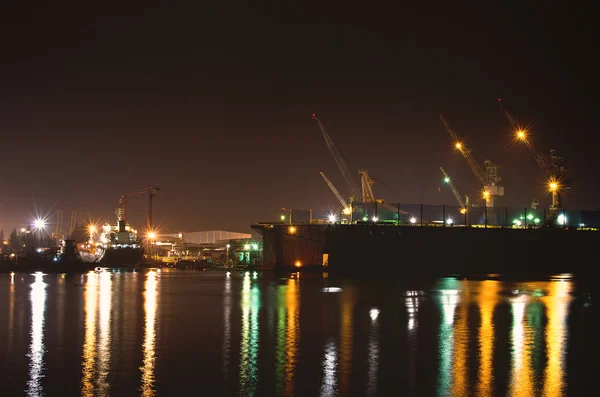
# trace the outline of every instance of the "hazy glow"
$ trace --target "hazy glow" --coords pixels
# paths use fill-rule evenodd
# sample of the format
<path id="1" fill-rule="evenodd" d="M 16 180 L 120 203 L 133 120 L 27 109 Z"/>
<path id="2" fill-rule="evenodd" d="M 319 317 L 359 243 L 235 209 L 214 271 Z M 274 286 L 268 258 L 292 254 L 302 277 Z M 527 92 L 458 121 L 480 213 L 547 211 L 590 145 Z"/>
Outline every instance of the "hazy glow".
<path id="1" fill-rule="evenodd" d="M 144 301 L 144 313 L 145 317 L 144 330 L 143 355 L 143 364 L 141 368 L 142 373 L 141 380 L 141 391 L 143 396 L 153 396 L 156 394 L 155 385 L 155 376 L 154 372 L 155 364 L 156 315 L 157 307 L 157 286 L 158 282 L 157 275 L 154 271 L 149 271 L 145 282 Z"/>
<path id="2" fill-rule="evenodd" d="M 45 310 L 46 306 L 46 284 L 43 280 L 43 275 L 41 272 L 35 273 L 35 280 L 31 287 L 30 297 L 31 307 L 31 341 L 28 356 L 30 361 L 29 370 L 29 379 L 27 383 L 27 396 L 39 396 L 44 394 L 41 381 L 44 376 L 43 372 L 44 368 L 44 354 L 45 350 L 44 341 Z"/>

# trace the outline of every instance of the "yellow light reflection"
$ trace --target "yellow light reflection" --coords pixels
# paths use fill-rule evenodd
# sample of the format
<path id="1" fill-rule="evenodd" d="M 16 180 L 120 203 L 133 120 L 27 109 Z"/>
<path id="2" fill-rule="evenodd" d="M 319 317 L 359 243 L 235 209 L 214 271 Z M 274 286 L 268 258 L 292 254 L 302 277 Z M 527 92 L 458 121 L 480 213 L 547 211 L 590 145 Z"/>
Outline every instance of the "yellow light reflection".
<path id="1" fill-rule="evenodd" d="M 109 384 L 107 380 L 109 372 L 110 357 L 111 327 L 110 323 L 111 319 L 111 305 L 112 301 L 111 296 L 111 273 L 105 272 L 100 274 L 99 289 L 100 287 L 99 310 L 99 327 L 100 329 L 98 345 L 98 359 L 97 378 L 98 394 L 103 395 L 108 394 Z"/>
<path id="2" fill-rule="evenodd" d="M 285 348 L 286 344 L 286 291 L 288 287 L 287 285 L 283 286 L 278 286 L 277 307 L 277 328 L 275 354 L 276 395 L 284 395 L 284 388 L 286 356 Z"/>
<path id="3" fill-rule="evenodd" d="M 224 374 L 226 381 L 229 377 L 229 368 L 231 349 L 231 307 L 232 303 L 231 298 L 231 277 L 225 277 L 224 305 L 224 325 L 223 346 L 222 350 L 223 354 L 223 368 Z"/>
<path id="4" fill-rule="evenodd" d="M 546 304 L 546 310 L 548 321 L 546 327 L 546 345 L 548 360 L 544 375 L 544 379 L 543 396 L 559 396 L 564 394 L 564 379 L 565 351 L 565 346 L 568 335 L 565 323 L 568 312 L 568 307 L 571 299 L 570 292 L 572 287 L 571 282 L 559 281 L 549 282 L 549 294 L 541 299 Z"/>
<path id="5" fill-rule="evenodd" d="M 81 395 L 85 397 L 95 396 L 93 380 L 95 373 L 96 345 L 96 310 L 97 302 L 96 279 L 97 275 L 93 272 L 87 273 L 87 281 L 84 294 L 85 318 L 85 330 L 83 350 L 81 391 Z"/>
<path id="6" fill-rule="evenodd" d="M 340 345 L 340 395 L 349 395 L 350 378 L 352 370 L 353 336 L 353 320 L 354 298 L 353 289 L 347 288 L 344 295 L 341 295 L 342 303 L 341 313 L 342 317 L 341 322 Z"/>
<path id="7" fill-rule="evenodd" d="M 43 372 L 44 366 L 44 332 L 46 299 L 46 284 L 43 279 L 43 275 L 40 271 L 35 274 L 35 280 L 31 287 L 30 299 L 31 303 L 31 341 L 28 356 L 30 360 L 29 371 L 29 379 L 27 383 L 27 395 L 32 396 L 44 395 L 41 381 L 44 376 Z"/>
<path id="8" fill-rule="evenodd" d="M 468 343 L 469 339 L 468 318 L 468 303 L 464 298 L 460 304 L 459 309 L 454 327 L 454 338 L 452 382 L 452 395 L 457 396 L 463 396 L 467 395 L 468 387 L 468 375 L 467 371 L 468 359 Z"/>
<path id="9" fill-rule="evenodd" d="M 242 337 L 240 349 L 240 394 L 247 396 L 253 396 L 256 390 L 258 375 L 258 339 L 259 335 L 258 330 L 258 311 L 260 307 L 260 292 L 257 285 L 251 286 L 250 274 L 245 274 L 242 289 Z"/>
<path id="10" fill-rule="evenodd" d="M 9 303 L 8 321 L 7 344 L 7 352 L 11 353 L 12 349 L 14 336 L 14 295 L 15 291 L 14 280 L 14 273 L 11 273 L 11 281 L 9 289 L 9 299 L 8 297 Z"/>
<path id="11" fill-rule="evenodd" d="M 296 364 L 299 345 L 299 288 L 298 281 L 294 279 L 289 279 L 288 281 L 286 294 L 287 318 L 286 353 L 285 376 L 285 395 L 289 396 L 294 394 L 294 377 L 296 369 Z"/>
<path id="12" fill-rule="evenodd" d="M 478 391 L 480 396 L 487 396 L 492 395 L 493 381 L 493 366 L 494 332 L 493 313 L 498 300 L 498 294 L 500 283 L 494 280 L 486 280 L 481 283 L 481 291 L 479 295 L 479 303 L 481 322 L 479 333 L 479 348 L 480 360 L 478 378 Z"/>
<path id="13" fill-rule="evenodd" d="M 156 395 L 155 384 L 155 373 L 154 375 L 155 361 L 156 316 L 157 306 L 157 285 L 158 281 L 156 272 L 149 271 L 145 282 L 144 303 L 145 322 L 144 329 L 143 358 L 143 365 L 141 369 L 142 373 L 141 380 L 141 392 L 143 396 L 148 397 Z"/>
<path id="14" fill-rule="evenodd" d="M 534 396 L 534 385 L 532 381 L 533 376 L 531 366 L 531 350 L 533 331 L 530 325 L 525 318 L 525 310 L 528 298 L 523 295 L 512 299 L 511 305 L 513 316 L 513 324 L 511 332 L 512 352 L 512 367 L 511 380 L 509 390 L 510 396 Z"/>

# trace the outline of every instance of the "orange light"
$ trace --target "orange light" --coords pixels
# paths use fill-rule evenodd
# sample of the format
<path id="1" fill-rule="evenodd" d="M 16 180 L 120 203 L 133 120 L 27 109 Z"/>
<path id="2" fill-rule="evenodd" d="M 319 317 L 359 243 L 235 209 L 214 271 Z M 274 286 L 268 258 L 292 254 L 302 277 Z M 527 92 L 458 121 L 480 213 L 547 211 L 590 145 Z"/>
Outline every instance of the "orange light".
<path id="1" fill-rule="evenodd" d="M 298 259 L 295 263 L 295 267 L 299 268 L 300 266 L 301 268 L 302 264 Z"/>
<path id="2" fill-rule="evenodd" d="M 556 180 L 552 179 L 551 178 L 548 185 L 549 191 L 554 192 L 558 191 L 560 189 L 560 185 L 559 184 Z"/>
<path id="3" fill-rule="evenodd" d="M 525 140 L 526 138 L 526 132 L 523 130 L 518 130 L 516 133 L 517 138 L 520 140 Z"/>
<path id="4" fill-rule="evenodd" d="M 293 226 L 290 226 L 288 229 L 289 234 L 295 234 L 296 230 L 297 229 Z"/>
<path id="5" fill-rule="evenodd" d="M 484 190 L 482 194 L 484 199 L 488 199 L 490 196 L 490 192 L 486 190 Z"/>
<path id="6" fill-rule="evenodd" d="M 458 141 L 455 145 L 456 149 L 460 149 L 459 150 L 462 148 L 462 144 L 459 142 Z"/>

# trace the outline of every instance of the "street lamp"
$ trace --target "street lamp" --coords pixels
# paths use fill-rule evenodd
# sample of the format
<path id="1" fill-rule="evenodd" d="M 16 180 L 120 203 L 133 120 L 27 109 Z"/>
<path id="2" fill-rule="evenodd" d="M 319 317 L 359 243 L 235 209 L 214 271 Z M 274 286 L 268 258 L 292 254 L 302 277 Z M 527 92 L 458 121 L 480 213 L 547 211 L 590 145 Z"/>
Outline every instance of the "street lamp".
<path id="1" fill-rule="evenodd" d="M 229 265 L 229 254 L 230 244 L 227 244 L 226 247 L 226 267 L 230 266 Z"/>

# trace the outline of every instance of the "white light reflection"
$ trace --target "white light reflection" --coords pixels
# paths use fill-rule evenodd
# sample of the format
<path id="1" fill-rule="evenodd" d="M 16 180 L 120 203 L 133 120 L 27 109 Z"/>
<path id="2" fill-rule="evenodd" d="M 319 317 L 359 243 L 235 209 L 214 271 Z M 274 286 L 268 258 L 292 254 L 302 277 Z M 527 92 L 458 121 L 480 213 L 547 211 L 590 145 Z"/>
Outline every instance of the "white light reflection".
<path id="1" fill-rule="evenodd" d="M 370 310 L 371 324 L 371 329 L 367 348 L 368 354 L 368 380 L 366 394 L 368 396 L 372 396 L 376 394 L 378 381 L 377 375 L 379 366 L 379 328 L 378 317 L 380 313 L 379 309 L 374 308 Z"/>
<path id="2" fill-rule="evenodd" d="M 30 358 L 29 375 L 29 380 L 27 383 L 27 396 L 38 396 L 43 395 L 41 380 L 44 376 L 43 374 L 44 360 L 44 342 L 43 338 L 44 334 L 45 312 L 46 300 L 46 285 L 43 279 L 43 275 L 41 272 L 35 273 L 35 280 L 31 287 L 30 299 L 31 301 L 31 342 L 28 357 Z"/>
<path id="3" fill-rule="evenodd" d="M 144 301 L 145 323 L 144 327 L 143 360 L 141 383 L 141 391 L 143 396 L 147 397 L 154 396 L 156 392 L 154 385 L 155 381 L 154 369 L 155 365 L 155 342 L 156 334 L 155 330 L 156 324 L 157 296 L 157 276 L 155 271 L 149 271 L 145 283 Z"/>
<path id="4" fill-rule="evenodd" d="M 450 371 L 452 367 L 452 356 L 454 348 L 454 332 L 453 327 L 455 311 L 459 301 L 458 290 L 441 290 L 440 302 L 442 307 L 442 319 L 438 336 L 439 346 L 440 364 L 438 382 L 438 395 L 446 395 L 450 393 L 450 389 L 452 376 Z"/>
<path id="5" fill-rule="evenodd" d="M 338 363 L 337 352 L 334 340 L 330 339 L 326 345 L 322 366 L 323 366 L 323 378 L 320 396 L 325 397 L 337 395 L 337 382 L 336 375 Z"/>
<path id="6" fill-rule="evenodd" d="M 512 299 L 511 305 L 513 317 L 513 324 L 511 332 L 512 350 L 512 371 L 509 391 L 510 395 L 533 395 L 534 388 L 532 382 L 532 377 L 530 365 L 531 333 L 531 328 L 525 321 L 525 310 L 528 299 L 526 295 L 521 295 Z"/>
<path id="7" fill-rule="evenodd" d="M 109 372 L 111 335 L 110 334 L 111 310 L 111 273 L 104 272 L 99 275 L 100 280 L 99 285 L 100 290 L 99 324 L 100 331 L 98 345 L 98 380 L 97 378 L 98 392 L 101 396 L 109 393 L 109 384 L 107 380 Z"/>
<path id="8" fill-rule="evenodd" d="M 409 389 L 408 391 L 409 395 L 415 395 L 415 390 L 416 367 L 417 349 L 418 345 L 417 340 L 417 332 L 418 321 L 417 317 L 419 306 L 418 295 L 417 291 L 407 291 L 405 301 L 406 308 L 408 316 L 407 324 L 408 334 L 409 366 Z"/>
<path id="9" fill-rule="evenodd" d="M 222 351 L 223 357 L 222 369 L 223 367 L 224 374 L 226 381 L 229 377 L 229 366 L 231 350 L 231 304 L 232 306 L 231 297 L 231 283 L 230 272 L 227 272 L 227 276 L 225 279 L 224 302 L 224 321 L 223 342 L 223 346 Z"/>

